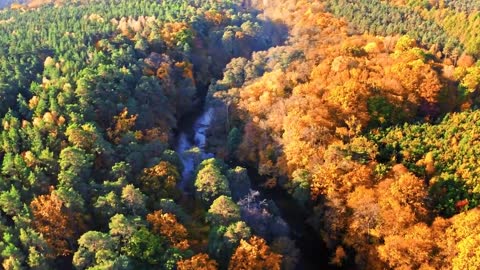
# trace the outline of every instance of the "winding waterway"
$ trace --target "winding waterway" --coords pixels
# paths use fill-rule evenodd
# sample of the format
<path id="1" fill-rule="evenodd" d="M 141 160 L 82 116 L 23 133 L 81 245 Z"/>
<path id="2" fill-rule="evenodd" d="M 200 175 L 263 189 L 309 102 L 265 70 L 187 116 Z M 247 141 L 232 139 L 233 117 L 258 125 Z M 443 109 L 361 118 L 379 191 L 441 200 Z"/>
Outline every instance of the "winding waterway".
<path id="1" fill-rule="evenodd" d="M 209 108 L 192 114 L 193 121 L 186 119 L 187 125 L 180 126 L 181 127 L 178 137 L 176 148 L 176 152 L 180 154 L 181 160 L 184 166 L 182 173 L 182 178 L 178 186 L 184 193 L 193 194 L 191 189 L 194 176 L 195 167 L 199 161 L 198 159 L 202 160 L 210 158 L 214 156 L 213 154 L 205 152 L 206 141 L 207 139 L 206 133 L 213 117 L 213 108 Z M 200 152 L 195 155 L 192 151 L 194 147 Z M 200 117 L 195 117 L 199 112 Z"/>
<path id="2" fill-rule="evenodd" d="M 261 193 L 261 197 L 273 201 L 279 209 L 281 217 L 288 225 L 290 233 L 290 238 L 294 240 L 301 253 L 296 269 L 316 270 L 317 269 L 333 269 L 328 263 L 328 252 L 322 241 L 310 226 L 305 222 L 309 214 L 299 208 L 296 203 L 287 192 L 279 188 L 266 190 L 262 188 L 259 184 L 265 182 L 266 178 L 258 174 L 256 170 L 243 164 L 230 164 L 231 166 L 242 165 L 247 168 L 248 174 L 252 182 L 252 186 Z M 200 110 L 194 111 L 180 121 L 175 149 L 180 156 L 184 166 L 182 173 L 182 179 L 178 185 L 186 196 L 193 196 L 194 192 L 193 187 L 195 168 L 201 160 L 214 157 L 214 154 L 206 152 L 207 136 L 207 131 L 212 121 L 214 112 L 213 108 L 207 107 Z"/>

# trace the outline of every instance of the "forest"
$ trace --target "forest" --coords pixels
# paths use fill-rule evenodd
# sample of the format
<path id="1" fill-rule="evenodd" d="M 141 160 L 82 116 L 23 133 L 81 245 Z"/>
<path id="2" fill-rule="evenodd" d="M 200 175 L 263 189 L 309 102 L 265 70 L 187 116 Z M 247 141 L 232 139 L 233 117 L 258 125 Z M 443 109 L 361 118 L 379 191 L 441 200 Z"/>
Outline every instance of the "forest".
<path id="1" fill-rule="evenodd" d="M 0 0 L 0 269 L 152 269 L 179 270 L 410 269 L 480 269 L 480 114 L 480 2 L 460 0 L 161 0 Z"/>

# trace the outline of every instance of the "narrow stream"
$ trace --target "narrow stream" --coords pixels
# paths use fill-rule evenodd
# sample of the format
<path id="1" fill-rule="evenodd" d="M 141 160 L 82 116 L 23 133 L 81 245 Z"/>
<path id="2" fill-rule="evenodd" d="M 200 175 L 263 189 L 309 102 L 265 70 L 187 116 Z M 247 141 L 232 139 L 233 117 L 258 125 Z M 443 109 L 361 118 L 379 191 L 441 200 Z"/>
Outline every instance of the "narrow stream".
<path id="1" fill-rule="evenodd" d="M 214 155 L 210 153 L 206 153 L 204 150 L 206 145 L 206 132 L 213 118 L 213 109 L 211 108 L 206 110 L 202 110 L 200 116 L 197 118 L 193 116 L 194 121 L 186 121 L 190 123 L 191 127 L 187 126 L 180 130 L 178 137 L 178 141 L 175 149 L 180 155 L 184 168 L 182 172 L 182 178 L 178 186 L 185 193 L 192 194 L 193 190 L 191 190 L 195 167 L 199 161 L 213 157 Z M 199 154 L 192 153 L 195 147 L 199 150 Z"/>
<path id="2" fill-rule="evenodd" d="M 263 183 L 266 179 L 258 174 L 256 170 L 247 166 L 248 174 L 252 182 L 252 186 L 261 193 L 261 197 L 274 202 L 280 211 L 280 216 L 286 223 L 290 232 L 290 238 L 294 240 L 301 253 L 296 269 L 314 270 L 319 269 L 334 269 L 328 263 L 328 253 L 327 249 L 322 241 L 310 226 L 306 224 L 307 213 L 299 209 L 296 203 L 287 192 L 279 188 L 276 189 L 266 190 L 259 186 L 259 183 Z M 207 137 L 206 133 L 214 115 L 214 109 L 207 107 L 200 111 L 193 112 L 181 121 L 175 149 L 180 156 L 184 166 L 182 173 L 182 179 L 178 185 L 186 196 L 193 196 L 194 191 L 193 186 L 195 168 L 202 160 L 214 157 L 214 154 L 205 151 Z M 233 167 L 240 164 L 229 164 Z"/>

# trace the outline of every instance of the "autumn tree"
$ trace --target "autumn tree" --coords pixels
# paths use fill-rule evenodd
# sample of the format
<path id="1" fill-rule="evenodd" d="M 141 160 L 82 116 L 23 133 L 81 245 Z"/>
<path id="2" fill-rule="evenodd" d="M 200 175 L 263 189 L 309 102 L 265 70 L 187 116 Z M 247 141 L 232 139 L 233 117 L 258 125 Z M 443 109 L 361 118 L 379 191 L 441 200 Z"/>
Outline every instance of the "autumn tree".
<path id="1" fill-rule="evenodd" d="M 354 247 L 357 252 L 356 261 L 358 265 L 370 265 L 375 264 L 374 261 L 378 259 L 375 253 L 375 248 L 370 244 L 374 241 L 376 234 L 376 227 L 378 224 L 378 214 L 380 210 L 377 202 L 378 200 L 376 193 L 374 189 L 369 189 L 364 186 L 360 186 L 356 188 L 354 192 L 350 193 L 347 201 L 347 205 L 352 211 L 351 219 L 346 221 L 348 225 L 347 234 L 343 242 L 349 246 Z"/>
<path id="2" fill-rule="evenodd" d="M 477 225 L 480 218 L 480 212 L 478 208 L 466 212 L 458 214 L 451 219 L 452 225 L 446 230 L 445 241 L 445 247 L 448 253 L 447 261 L 451 263 L 451 269 L 477 269 L 480 265 L 480 256 L 478 249 L 480 242 L 479 243 L 478 233 L 479 229 Z"/>
<path id="3" fill-rule="evenodd" d="M 418 223 L 408 229 L 400 235 L 390 235 L 385 237 L 384 242 L 378 249 L 380 257 L 383 260 L 393 269 L 417 268 L 418 269 L 429 266 L 429 262 L 434 251 L 437 247 L 435 241 L 432 231 L 425 223 Z"/>
<path id="4" fill-rule="evenodd" d="M 105 149 L 104 145 L 104 141 L 100 134 L 98 130 L 92 123 L 88 123 L 81 126 L 74 124 L 68 126 L 65 133 L 68 137 L 69 142 L 70 142 L 76 147 L 81 148 L 88 151 L 94 151 L 99 152 Z"/>
<path id="5" fill-rule="evenodd" d="M 218 265 L 215 260 L 209 258 L 208 254 L 202 253 L 200 253 L 195 255 L 189 259 L 178 261 L 177 265 L 177 269 L 180 270 L 214 270 L 218 269 Z"/>
<path id="6" fill-rule="evenodd" d="M 188 236 L 187 230 L 182 224 L 178 222 L 176 216 L 170 213 L 165 213 L 161 210 L 159 210 L 147 215 L 147 221 L 152 225 L 152 231 L 167 238 L 172 246 L 183 250 L 188 249 L 189 245 L 187 238 Z"/>
<path id="7" fill-rule="evenodd" d="M 280 270 L 282 260 L 282 256 L 278 254 L 271 251 L 270 248 L 263 239 L 256 236 L 252 236 L 248 241 L 242 240 L 241 239 L 240 244 L 234 253 L 229 264 L 228 270 L 235 270 L 246 269 L 261 270 L 265 269 Z"/>
<path id="8" fill-rule="evenodd" d="M 64 205 L 64 203 L 56 194 L 54 190 L 49 194 L 45 195 L 41 195 L 33 199 L 30 205 L 33 217 L 33 226 L 38 232 L 42 233 L 47 242 L 54 252 L 53 256 L 63 256 L 71 254 L 75 246 L 75 241 L 84 228 L 83 220 L 80 214 L 73 211 Z"/>
<path id="9" fill-rule="evenodd" d="M 120 114 L 114 117 L 114 125 L 107 130 L 107 133 L 110 140 L 117 144 L 121 142 L 122 137 L 129 132 L 131 132 L 132 129 L 135 125 L 136 120 L 138 116 L 139 115 L 133 115 L 129 116 L 128 109 L 125 108 Z"/>
<path id="10" fill-rule="evenodd" d="M 165 161 L 162 161 L 152 167 L 144 169 L 138 180 L 139 182 L 141 191 L 149 197 L 151 202 L 154 202 L 160 198 L 167 198 L 171 197 L 175 198 L 178 194 L 176 187 L 176 185 L 180 178 L 180 175 L 176 167 L 169 162 Z"/>

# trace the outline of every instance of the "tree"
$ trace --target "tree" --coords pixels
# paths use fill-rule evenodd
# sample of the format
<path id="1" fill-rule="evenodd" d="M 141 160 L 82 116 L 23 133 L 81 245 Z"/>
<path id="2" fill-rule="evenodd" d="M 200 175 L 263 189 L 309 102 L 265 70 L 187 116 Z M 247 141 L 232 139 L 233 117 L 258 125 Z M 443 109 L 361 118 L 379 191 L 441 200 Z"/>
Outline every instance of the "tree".
<path id="1" fill-rule="evenodd" d="M 407 35 L 403 35 L 405 36 L 400 37 L 397 42 L 395 46 L 395 50 L 402 51 L 406 51 L 414 47 L 416 47 L 416 43 L 415 39 L 412 38 Z"/>
<path id="2" fill-rule="evenodd" d="M 0 192 L 0 209 L 6 213 L 8 215 L 13 216 L 19 214 L 22 209 L 23 206 L 21 202 L 21 198 L 19 193 L 17 189 L 12 185 L 10 189 L 11 190 Z"/>
<path id="3" fill-rule="evenodd" d="M 461 240 L 457 245 L 458 255 L 453 259 L 452 264 L 454 270 L 467 269 L 480 269 L 480 250 L 479 252 L 480 244 L 480 235 L 471 235 Z"/>
<path id="4" fill-rule="evenodd" d="M 189 259 L 184 260 L 180 261 L 177 262 L 177 269 L 180 270 L 217 270 L 218 266 L 217 262 L 209 257 L 208 254 L 202 253 L 198 253 L 200 254 L 195 255 Z"/>
<path id="5" fill-rule="evenodd" d="M 76 269 L 86 269 L 92 267 L 105 267 L 109 265 L 113 265 L 115 260 L 120 256 L 115 251 L 118 244 L 109 234 L 95 231 L 89 231 L 81 236 L 78 240 L 79 248 L 75 253 L 73 257 L 73 264 Z"/>
<path id="6" fill-rule="evenodd" d="M 109 224 L 109 231 L 111 236 L 117 237 L 123 240 L 129 239 L 136 231 L 144 225 L 141 219 L 137 217 L 126 216 L 122 214 L 117 214 L 111 218 Z"/>
<path id="7" fill-rule="evenodd" d="M 98 145 L 98 141 L 102 141 L 101 136 L 98 131 L 93 124 L 89 123 L 81 126 L 76 125 L 78 124 L 73 124 L 68 127 L 65 133 L 68 137 L 69 142 L 73 144 L 76 147 L 81 148 L 88 151 L 100 151 Z"/>
<path id="8" fill-rule="evenodd" d="M 41 195 L 33 199 L 30 205 L 33 217 L 33 225 L 36 230 L 41 233 L 54 252 L 53 256 L 62 256 L 71 254 L 74 249 L 75 241 L 85 227 L 82 220 L 80 213 L 73 212 L 71 209 L 67 208 L 53 190 L 50 194 L 45 195 Z"/>
<path id="9" fill-rule="evenodd" d="M 165 161 L 161 161 L 156 165 L 150 168 L 145 168 L 139 178 L 140 188 L 143 193 L 147 194 L 151 201 L 156 201 L 161 198 L 173 198 L 177 197 L 178 192 L 176 188 L 176 185 L 180 178 L 180 175 L 176 167 L 170 163 Z"/>
<path id="10" fill-rule="evenodd" d="M 73 188 L 77 191 L 82 195 L 85 200 L 88 196 L 88 182 L 91 175 L 93 163 L 93 156 L 82 149 L 77 147 L 66 147 L 61 151 L 59 163 L 60 167 L 60 172 L 58 176 L 60 186 L 68 188 Z"/>
<path id="11" fill-rule="evenodd" d="M 128 116 L 128 109 L 125 108 L 120 114 L 114 117 L 114 123 L 115 123 L 112 127 L 107 130 L 108 138 L 116 144 L 120 144 L 122 139 L 127 133 L 131 132 L 131 130 L 135 125 L 136 120 L 138 116 L 139 115 L 134 115 Z"/>
<path id="12" fill-rule="evenodd" d="M 424 182 L 411 174 L 404 174 L 396 181 L 392 179 L 383 180 L 378 186 L 377 192 L 383 195 L 378 198 L 379 211 L 378 215 L 382 221 L 378 225 L 379 231 L 384 235 L 399 235 L 408 228 L 421 221 L 427 221 L 427 211 L 425 207 L 425 202 L 426 194 Z"/>
<path id="13" fill-rule="evenodd" d="M 418 269 L 422 266 L 428 265 L 432 252 L 436 247 L 434 238 L 431 234 L 431 229 L 426 224 L 418 223 L 398 235 L 389 235 L 384 238 L 385 243 L 378 248 L 380 258 L 386 262 L 393 269 L 406 269 L 404 268 Z M 462 269 L 469 269 L 467 268 L 459 268 Z"/>
<path id="14" fill-rule="evenodd" d="M 163 212 L 168 213 L 175 215 L 178 220 L 183 223 L 187 223 L 190 221 L 190 217 L 181 206 L 176 203 L 171 199 L 161 199 L 159 205 L 159 207 Z"/>
<path id="15" fill-rule="evenodd" d="M 165 244 L 163 239 L 159 236 L 152 233 L 145 228 L 141 228 L 134 233 L 128 240 L 125 246 L 120 249 L 128 256 L 139 260 L 146 263 L 153 265 L 160 263 L 164 255 L 165 251 Z"/>
<path id="16" fill-rule="evenodd" d="M 243 239 L 245 240 L 251 238 L 251 230 L 245 222 L 241 221 L 230 224 L 228 227 L 223 226 L 213 227 L 210 230 L 208 241 L 208 253 L 214 258 L 215 258 L 220 265 L 220 268 L 224 268 L 228 266 L 228 262 L 239 243 Z"/>
<path id="17" fill-rule="evenodd" d="M 478 237 L 480 229 L 478 226 L 478 222 L 480 219 L 480 210 L 477 208 L 461 213 L 455 216 L 451 219 L 452 224 L 447 229 L 444 236 L 440 236 L 440 240 L 446 240 L 443 245 L 448 257 L 444 259 L 451 264 L 451 269 L 459 270 L 462 269 L 475 269 L 479 267 L 480 263 L 480 255 L 478 251 L 480 242 Z"/>
<path id="18" fill-rule="evenodd" d="M 229 225 L 226 229 L 224 235 L 223 235 L 226 246 L 232 252 L 237 246 L 242 239 L 245 240 L 250 238 L 252 234 L 250 228 L 246 223 L 242 221 L 238 221 Z"/>
<path id="19" fill-rule="evenodd" d="M 229 258 L 231 257 L 231 252 L 226 248 L 224 238 L 223 238 L 226 231 L 226 226 L 220 226 L 218 227 L 214 227 L 210 228 L 208 239 L 208 254 L 217 260 L 221 267 L 228 265 Z"/>
<path id="20" fill-rule="evenodd" d="M 243 269 L 262 270 L 266 269 L 279 270 L 281 269 L 282 256 L 278 254 L 271 251 L 270 248 L 263 239 L 256 236 L 252 236 L 248 241 L 241 240 L 239 245 L 232 257 L 228 267 L 229 270 L 239 270 Z"/>
<path id="21" fill-rule="evenodd" d="M 238 128 L 234 127 L 229 132 L 227 138 L 227 151 L 232 157 L 240 144 L 242 140 L 241 135 L 241 133 Z"/>
<path id="22" fill-rule="evenodd" d="M 476 66 L 470 67 L 466 69 L 466 75 L 462 78 L 461 83 L 462 86 L 466 88 L 469 92 L 474 92 L 478 90 L 480 85 L 480 66 Z"/>
<path id="23" fill-rule="evenodd" d="M 369 243 L 378 221 L 378 215 L 380 210 L 378 204 L 378 199 L 375 190 L 366 188 L 365 186 L 360 186 L 355 189 L 355 191 L 349 194 L 347 201 L 347 205 L 352 211 L 352 220 L 348 222 L 348 233 L 345 242 L 350 245 L 354 246 L 359 250 Z"/>
<path id="24" fill-rule="evenodd" d="M 287 187 L 289 192 L 293 197 L 300 205 L 304 205 L 311 197 L 310 192 L 310 184 L 312 180 L 310 172 L 306 170 L 297 170 L 293 172 L 291 181 L 287 183 Z"/>
<path id="25" fill-rule="evenodd" d="M 121 198 L 123 203 L 129 212 L 130 212 L 134 215 L 142 214 L 146 211 L 145 202 L 145 195 L 137 188 L 136 188 L 131 184 L 129 184 L 122 189 L 122 193 Z"/>
<path id="26" fill-rule="evenodd" d="M 31 269 L 36 269 L 40 270 L 45 269 L 52 269 L 51 265 L 49 265 L 49 261 L 45 256 L 42 251 L 34 247 L 29 247 L 28 252 L 28 257 L 27 261 L 28 265 Z"/>
<path id="27" fill-rule="evenodd" d="M 20 261 L 24 255 L 19 247 L 18 242 L 18 238 L 13 234 L 9 232 L 4 232 L 2 235 L 2 239 L 0 242 L 0 246 L 2 251 L 1 254 L 2 258 L 7 258 L 3 262 L 3 266 L 7 269 L 20 269 Z"/>
<path id="28" fill-rule="evenodd" d="M 189 248 L 189 244 L 187 239 L 188 235 L 187 229 L 181 224 L 177 221 L 176 216 L 170 213 L 165 213 L 161 210 L 159 210 L 147 215 L 147 221 L 152 225 L 152 231 L 168 239 L 171 245 L 179 249 L 184 250 Z"/>
<path id="29" fill-rule="evenodd" d="M 212 225 L 217 226 L 222 225 L 227 226 L 232 223 L 240 220 L 240 209 L 237 204 L 234 203 L 231 198 L 223 195 L 214 200 L 208 211 L 207 215 L 206 220 L 212 223 Z"/>
<path id="30" fill-rule="evenodd" d="M 21 270 L 22 268 L 21 263 L 19 259 L 12 256 L 11 256 L 7 258 L 2 262 L 2 265 L 3 269 L 8 270 Z"/>
<path id="31" fill-rule="evenodd" d="M 173 165 L 179 172 L 183 171 L 183 164 L 179 156 L 175 151 L 168 149 L 162 153 L 161 159 Z"/>
<path id="32" fill-rule="evenodd" d="M 25 261 L 31 268 L 40 270 L 52 268 L 51 261 L 46 255 L 47 255 L 45 251 L 49 250 L 48 244 L 40 233 L 36 232 L 33 228 L 30 227 L 26 228 L 21 228 L 19 231 L 19 239 L 24 250 L 28 249 L 28 256 Z"/>
<path id="33" fill-rule="evenodd" d="M 135 49 L 136 49 L 142 52 L 146 52 L 148 49 L 148 44 L 144 38 L 140 38 L 136 41 L 135 45 Z"/>
<path id="34" fill-rule="evenodd" d="M 99 219 L 97 222 L 107 224 L 111 217 L 118 213 L 122 213 L 122 205 L 119 196 L 113 191 L 103 196 L 99 196 L 94 204 L 94 212 Z"/>
<path id="35" fill-rule="evenodd" d="M 198 197 L 201 201 L 207 205 L 209 205 L 217 198 L 222 195 L 230 196 L 231 194 L 227 178 L 223 175 L 218 167 L 214 164 L 208 164 L 198 171 L 197 176 L 195 181 L 196 193 Z"/>

